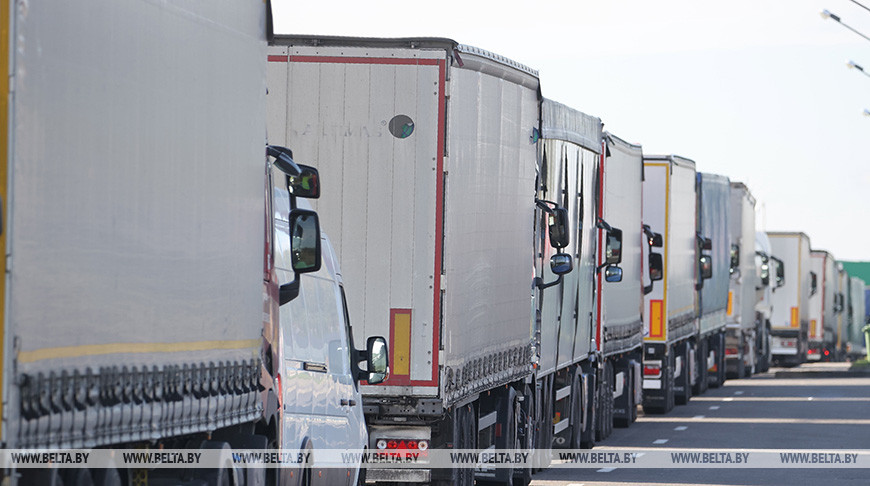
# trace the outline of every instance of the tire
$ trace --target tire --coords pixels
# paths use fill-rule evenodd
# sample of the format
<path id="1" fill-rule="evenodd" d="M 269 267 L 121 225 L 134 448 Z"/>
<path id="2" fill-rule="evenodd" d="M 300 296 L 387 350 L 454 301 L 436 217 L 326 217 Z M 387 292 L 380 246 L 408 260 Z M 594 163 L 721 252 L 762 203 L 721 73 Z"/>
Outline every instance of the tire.
<path id="1" fill-rule="evenodd" d="M 627 417 L 614 417 L 613 423 L 615 427 L 626 428 L 636 419 L 636 406 L 634 394 L 634 372 L 633 367 L 630 366 L 625 369 L 626 378 L 622 392 L 626 397 Z"/>
<path id="2" fill-rule="evenodd" d="M 692 394 L 692 387 L 690 379 L 691 365 L 689 358 L 690 354 L 691 344 L 687 342 L 682 346 L 681 357 L 681 375 L 680 379 L 684 392 L 679 394 L 674 393 L 674 400 L 677 405 L 685 405 L 690 401 Z"/>

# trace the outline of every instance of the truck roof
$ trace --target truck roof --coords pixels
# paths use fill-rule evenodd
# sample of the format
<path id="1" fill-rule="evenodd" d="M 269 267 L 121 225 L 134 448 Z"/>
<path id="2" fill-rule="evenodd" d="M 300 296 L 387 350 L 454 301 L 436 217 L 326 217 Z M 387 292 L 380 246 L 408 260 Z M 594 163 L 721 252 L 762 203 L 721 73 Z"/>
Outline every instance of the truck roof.
<path id="1" fill-rule="evenodd" d="M 644 155 L 644 162 L 649 161 L 666 161 L 682 167 L 690 168 L 694 170 L 697 164 L 692 160 L 681 156 L 675 155 Z"/>
<path id="2" fill-rule="evenodd" d="M 601 153 L 602 131 L 602 124 L 600 118 L 588 115 L 565 105 L 545 98 L 542 103 L 542 137 L 548 139 L 563 140 L 580 146 L 597 154 Z"/>
<path id="3" fill-rule="evenodd" d="M 294 46 L 360 47 L 368 47 L 384 49 L 392 48 L 407 49 L 440 49 L 457 54 L 473 54 L 537 77 L 538 71 L 501 55 L 477 47 L 461 44 L 449 38 L 431 37 L 410 37 L 388 38 L 317 35 L 274 35 L 271 45 Z M 460 66 L 462 61 L 459 56 Z"/>

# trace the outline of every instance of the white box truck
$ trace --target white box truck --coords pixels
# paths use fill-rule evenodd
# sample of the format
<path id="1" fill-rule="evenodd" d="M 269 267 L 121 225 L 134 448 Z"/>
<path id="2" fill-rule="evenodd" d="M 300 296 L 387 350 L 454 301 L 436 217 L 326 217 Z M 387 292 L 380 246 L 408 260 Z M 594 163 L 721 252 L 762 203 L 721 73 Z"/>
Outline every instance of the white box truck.
<path id="1" fill-rule="evenodd" d="M 784 286 L 772 295 L 773 313 L 771 331 L 772 338 L 771 353 L 775 363 L 786 366 L 795 366 L 805 361 L 808 347 L 808 330 L 809 326 L 808 299 L 814 288 L 810 265 L 810 239 L 806 234 L 798 232 L 767 232 L 771 245 L 771 252 L 782 260 L 786 277 Z"/>
<path id="2" fill-rule="evenodd" d="M 757 325 L 755 312 L 757 279 L 755 255 L 755 199 L 743 183 L 735 182 L 731 184 L 730 223 L 731 242 L 730 246 L 731 278 L 728 294 L 728 307 L 727 312 L 728 330 L 726 338 L 726 371 L 729 378 L 739 378 L 750 376 L 756 369 L 756 357 Z"/>
<path id="3" fill-rule="evenodd" d="M 621 267 L 623 271 L 622 281 L 617 284 L 604 284 L 606 276 L 599 272 L 598 293 L 597 328 L 601 333 L 598 343 L 606 362 L 614 369 L 614 425 L 626 427 L 637 419 L 637 407 L 642 401 L 643 294 L 653 291 L 653 278 L 661 279 L 661 253 L 655 253 L 650 257 L 656 237 L 661 241 L 661 235 L 654 235 L 651 230 L 643 228 L 642 213 L 643 154 L 641 145 L 631 144 L 609 133 L 604 134 L 605 147 L 600 169 L 600 217 L 610 225 L 621 229 L 623 238 Z M 652 275 L 648 267 L 652 265 L 654 269 Z"/>
<path id="4" fill-rule="evenodd" d="M 663 282 L 644 297 L 643 407 L 646 412 L 668 412 L 676 402 L 685 403 L 690 399 L 695 367 L 693 361 L 695 352 L 693 342 L 698 334 L 698 304 L 696 286 L 702 257 L 709 273 L 709 256 L 698 257 L 699 244 L 696 232 L 696 174 L 694 161 L 677 156 L 644 156 L 643 209 L 643 223 L 662 236 Z"/>
<path id="5" fill-rule="evenodd" d="M 807 361 L 828 361 L 832 359 L 831 354 L 835 347 L 834 335 L 837 324 L 838 280 L 838 274 L 834 257 L 826 251 L 820 250 L 811 250 L 811 271 L 816 276 L 818 290 L 809 297 L 808 304 L 809 317 Z"/>
<path id="6" fill-rule="evenodd" d="M 765 231 L 756 231 L 755 246 L 756 250 L 756 266 L 758 286 L 756 288 L 756 345 L 758 368 L 759 373 L 768 371 L 771 361 L 771 320 L 773 311 L 772 296 L 776 289 L 783 286 L 785 282 L 783 262 L 772 254 L 770 242 Z"/>
<path id="7" fill-rule="evenodd" d="M 726 318 L 729 300 L 729 283 L 733 277 L 729 256 L 733 237 L 734 221 L 732 201 L 733 191 L 730 181 L 727 177 L 708 173 L 697 173 L 698 223 L 697 233 L 699 248 L 705 254 L 710 256 L 712 272 L 710 279 L 699 281 L 699 333 L 695 341 L 696 363 L 694 394 L 704 393 L 708 386 L 717 387 L 723 385 L 725 378 L 725 364 Z M 702 250 L 705 245 L 709 248 Z"/>
<path id="8" fill-rule="evenodd" d="M 390 376 L 383 384 L 363 387 L 371 450 L 412 445 L 415 449 L 532 446 L 531 416 L 519 413 L 521 397 L 533 402 L 534 322 L 532 312 L 532 283 L 536 274 L 535 238 L 537 157 L 540 132 L 539 82 L 536 71 L 494 54 L 444 39 L 362 39 L 327 37 L 277 36 L 269 49 L 267 126 L 272 141 L 290 143 L 298 157 L 317 166 L 324 178 L 338 185 L 315 203 L 340 260 L 356 339 L 374 333 L 389 336 Z M 368 481 L 472 483 L 474 470 L 394 469 L 368 470 Z M 499 480 L 513 472 L 502 469 L 481 472 L 482 477 Z"/>

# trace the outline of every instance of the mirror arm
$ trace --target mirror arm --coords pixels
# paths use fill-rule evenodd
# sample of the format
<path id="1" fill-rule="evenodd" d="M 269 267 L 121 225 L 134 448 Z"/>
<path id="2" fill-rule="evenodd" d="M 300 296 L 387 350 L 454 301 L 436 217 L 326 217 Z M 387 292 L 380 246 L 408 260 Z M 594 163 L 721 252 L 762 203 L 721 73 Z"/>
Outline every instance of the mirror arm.
<path id="1" fill-rule="evenodd" d="M 612 231 L 613 229 L 604 219 L 600 218 L 599 217 L 596 224 L 596 228 L 608 231 Z"/>
<path id="2" fill-rule="evenodd" d="M 296 298 L 299 294 L 300 288 L 300 281 L 299 274 L 295 274 L 295 277 L 293 281 L 282 285 L 279 288 L 279 306 L 282 306 Z"/>
<path id="3" fill-rule="evenodd" d="M 653 290 L 654 282 L 652 282 L 647 286 L 643 287 L 643 295 L 646 295 L 652 292 Z"/>
<path id="4" fill-rule="evenodd" d="M 539 199 L 535 198 L 535 203 L 537 207 L 550 214 L 553 212 L 553 207 L 558 207 L 558 204 L 550 201 L 544 200 Z"/>
<path id="5" fill-rule="evenodd" d="M 267 145 L 267 155 L 274 157 L 276 159 L 274 165 L 283 172 L 288 175 L 301 175 L 301 168 L 296 164 L 292 158 L 293 155 L 291 150 L 287 148 L 273 145 Z"/>
<path id="6" fill-rule="evenodd" d="M 538 277 L 535 277 L 534 284 L 538 289 L 543 290 L 554 286 L 563 282 L 563 275 L 559 275 L 555 281 L 548 283 L 544 283 L 542 278 Z"/>

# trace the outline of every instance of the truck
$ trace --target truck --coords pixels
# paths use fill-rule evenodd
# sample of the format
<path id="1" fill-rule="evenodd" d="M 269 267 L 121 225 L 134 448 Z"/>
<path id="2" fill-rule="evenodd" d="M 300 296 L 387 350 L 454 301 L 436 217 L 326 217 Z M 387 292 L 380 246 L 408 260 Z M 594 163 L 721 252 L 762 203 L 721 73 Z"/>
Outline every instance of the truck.
<path id="1" fill-rule="evenodd" d="M 597 341 L 605 361 L 612 366 L 614 375 L 614 424 L 626 428 L 637 419 L 637 406 L 642 403 L 643 323 L 643 295 L 652 291 L 654 281 L 661 279 L 662 262 L 660 253 L 653 252 L 656 243 L 661 244 L 661 235 L 656 235 L 647 227 L 643 227 L 642 212 L 643 154 L 641 146 L 629 143 L 605 131 L 600 170 L 600 218 L 610 225 L 621 229 L 623 238 L 622 259 L 623 278 L 619 284 L 604 284 L 605 275 L 598 273 L 598 289 L 597 329 L 602 331 Z"/>
<path id="2" fill-rule="evenodd" d="M 607 182 L 613 170 L 608 171 L 601 120 L 546 98 L 541 103 L 541 138 L 538 143 L 540 182 L 537 195 L 539 210 L 536 215 L 536 262 L 535 325 L 537 366 L 533 377 L 536 389 L 543 390 L 539 415 L 545 419 L 539 426 L 555 439 L 544 436 L 535 446 L 544 451 L 552 447 L 587 448 L 610 435 L 614 420 L 614 390 L 624 386 L 622 371 L 614 360 L 605 359 L 606 330 L 600 326 L 603 292 L 624 284 L 622 264 L 640 264 L 635 255 L 626 258 L 625 248 L 638 244 L 640 240 L 623 245 L 623 224 L 634 222 L 621 220 L 614 207 L 608 212 Z M 546 222 L 550 210 L 566 210 L 568 220 L 578 225 L 561 249 L 546 238 Z M 572 256 L 574 269 L 559 279 L 544 263 L 558 250 Z"/>
<path id="3" fill-rule="evenodd" d="M 726 370 L 729 378 L 740 378 L 749 376 L 756 371 L 757 364 L 756 357 L 757 323 L 755 314 L 757 278 L 755 256 L 755 200 L 747 187 L 741 182 L 732 182 L 730 201 L 730 268 L 731 276 L 727 299 L 728 303 L 727 313 L 728 329 L 726 340 Z"/>
<path id="4" fill-rule="evenodd" d="M 301 282 L 322 266 L 318 216 L 302 202 L 320 192 L 316 169 L 296 164 L 287 148 L 266 145 L 265 117 L 267 4 L 214 5 L 202 0 L 169 5 L 139 0 L 114 4 L 88 1 L 62 5 L 3 6 L 0 66 L 4 72 L 0 180 L 0 245 L 5 253 L 0 306 L 2 333 L 2 417 L 0 436 L 3 449 L 277 449 L 285 439 L 282 408 L 297 400 L 316 401 L 317 394 L 304 395 L 287 380 L 281 388 L 282 320 L 313 316 L 292 313 L 286 305 L 299 296 Z M 117 454 L 105 468 L 4 468 L 3 481 L 8 484 L 128 484 L 142 479 L 177 484 L 276 484 L 276 469 L 201 466 L 187 469 L 129 469 Z M 287 209 L 279 219 L 271 212 L 275 187 L 282 189 Z"/>
<path id="5" fill-rule="evenodd" d="M 710 386 L 719 387 L 724 383 L 726 375 L 726 319 L 732 309 L 729 294 L 729 283 L 733 278 L 733 272 L 729 258 L 734 230 L 733 186 L 727 177 L 715 174 L 698 172 L 696 182 L 698 223 L 696 232 L 699 249 L 711 258 L 711 277 L 706 280 L 699 279 L 698 291 L 699 329 L 695 342 L 696 379 L 693 394 L 700 395 Z"/>
<path id="6" fill-rule="evenodd" d="M 275 282 L 265 268 L 264 241 L 265 97 L 265 4 L 216 5 L 199 1 L 174 6 L 137 1 L 109 5 L 99 2 L 53 5 L 3 6 L 0 46 L 4 79 L 2 86 L 2 230 L 0 244 L 3 250 L 2 335 L 2 443 L 4 448 L 115 448 L 144 446 L 207 448 L 275 443 L 278 403 L 270 365 L 274 322 L 264 317 Z M 81 485 L 93 478 L 119 481 L 130 472 L 120 468 L 59 470 L 4 470 L 5 481 L 44 485 L 64 479 Z M 199 478 L 225 479 L 227 471 L 194 471 Z M 207 54 L 221 50 L 224 62 L 214 63 Z"/>
<path id="7" fill-rule="evenodd" d="M 850 292 L 851 298 L 850 302 L 851 320 L 851 325 L 847 333 L 848 338 L 847 349 L 847 358 L 853 360 L 860 356 L 866 356 L 866 352 L 864 352 L 864 334 L 862 329 L 866 324 L 865 313 L 866 311 L 864 298 L 866 285 L 864 281 L 858 277 L 852 276 L 850 279 Z"/>
<path id="8" fill-rule="evenodd" d="M 643 223 L 662 236 L 663 283 L 644 296 L 643 406 L 646 413 L 664 413 L 670 411 L 676 403 L 686 403 L 690 399 L 695 375 L 695 345 L 698 334 L 698 305 L 696 285 L 712 275 L 710 255 L 699 255 L 699 249 L 710 249 L 709 245 L 700 244 L 696 230 L 696 174 L 694 161 L 678 156 L 644 156 L 643 209 Z"/>
<path id="9" fill-rule="evenodd" d="M 786 277 L 784 286 L 772 297 L 773 312 L 771 322 L 771 353 L 775 363 L 784 366 L 796 366 L 805 361 L 807 355 L 809 322 L 808 301 L 811 294 L 817 290 L 817 278 L 812 278 L 810 264 L 810 238 L 802 232 L 770 232 L 766 233 L 770 240 L 772 253 L 782 260 Z"/>
<path id="10" fill-rule="evenodd" d="M 849 288 L 850 277 L 843 264 L 839 262 L 836 263 L 837 295 L 836 311 L 837 309 L 836 325 L 832 330 L 833 335 L 831 341 L 831 360 L 836 361 L 841 361 L 845 359 L 847 340 L 845 334 L 849 324 L 848 311 L 850 307 L 849 299 L 850 297 Z"/>
<path id="11" fill-rule="evenodd" d="M 818 286 L 820 290 L 810 296 L 808 303 L 809 323 L 807 361 L 829 361 L 836 346 L 835 335 L 837 323 L 837 312 L 839 300 L 838 289 L 838 274 L 834 257 L 825 250 L 811 250 L 811 271 L 816 275 Z"/>
<path id="12" fill-rule="evenodd" d="M 785 284 L 785 278 L 783 262 L 772 254 L 770 242 L 765 231 L 758 230 L 755 237 L 757 279 L 758 285 L 756 289 L 756 341 L 757 361 L 759 365 L 758 370 L 763 373 L 768 371 L 772 360 L 771 353 L 771 321 L 773 308 L 772 301 L 772 293 Z"/>
<path id="13" fill-rule="evenodd" d="M 359 291 L 347 293 L 347 306 L 354 319 L 354 340 L 371 333 L 389 336 L 390 377 L 381 384 L 361 386 L 371 451 L 412 444 L 415 450 L 436 449 L 514 448 L 532 441 L 531 416 L 521 408 L 534 400 L 533 355 L 537 355 L 532 307 L 533 281 L 540 269 L 534 253 L 537 185 L 540 126 L 539 80 L 535 70 L 488 52 L 446 39 L 372 39 L 278 35 L 268 48 L 267 128 L 274 143 L 291 143 L 297 156 L 317 166 L 325 180 L 335 181 L 336 187 L 314 202 L 341 263 L 343 282 Z M 474 469 L 402 468 L 368 470 L 367 481 L 420 482 L 472 484 Z M 574 259 L 553 255 L 556 273 L 565 272 Z M 545 222 L 565 216 L 549 206 Z M 498 469 L 490 479 L 513 475 L 509 470 Z M 552 237 L 566 232 L 553 225 Z"/>

